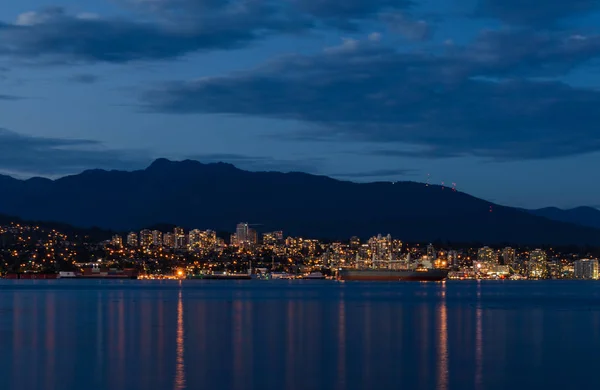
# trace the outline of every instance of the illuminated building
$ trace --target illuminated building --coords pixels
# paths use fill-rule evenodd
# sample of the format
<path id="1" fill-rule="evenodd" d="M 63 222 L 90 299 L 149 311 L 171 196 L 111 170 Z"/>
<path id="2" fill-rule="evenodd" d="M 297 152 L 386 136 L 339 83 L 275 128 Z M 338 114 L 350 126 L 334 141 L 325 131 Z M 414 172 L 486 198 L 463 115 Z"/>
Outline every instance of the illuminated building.
<path id="1" fill-rule="evenodd" d="M 139 242 L 142 247 L 147 248 L 151 246 L 153 242 L 153 236 L 151 231 L 147 229 L 145 229 L 140 232 Z"/>
<path id="2" fill-rule="evenodd" d="M 275 245 L 281 243 L 283 240 L 283 232 L 281 231 L 274 231 L 276 232 L 272 232 L 264 233 L 263 236 L 262 240 L 265 245 Z"/>
<path id="3" fill-rule="evenodd" d="M 427 247 L 427 258 L 430 260 L 435 260 L 436 256 L 436 251 L 434 246 L 430 243 Z"/>
<path id="4" fill-rule="evenodd" d="M 450 250 L 447 255 L 447 259 L 449 267 L 450 266 L 455 267 L 459 266 L 458 260 L 459 260 L 458 256 L 458 252 L 455 250 Z"/>
<path id="5" fill-rule="evenodd" d="M 201 247 L 202 236 L 202 232 L 198 229 L 194 229 L 189 232 L 188 239 L 189 247 L 192 248 L 196 248 Z"/>
<path id="6" fill-rule="evenodd" d="M 574 261 L 574 277 L 577 279 L 582 279 L 599 280 L 599 261 L 596 259 L 591 260 L 589 259 L 582 259 L 584 260 Z"/>
<path id="7" fill-rule="evenodd" d="M 516 260 L 516 250 L 510 247 L 507 247 L 502 250 L 502 264 L 507 266 L 514 267 Z"/>
<path id="8" fill-rule="evenodd" d="M 240 246 L 247 246 L 255 244 L 258 242 L 257 231 L 249 227 L 249 223 L 239 223 L 236 227 L 236 236 L 235 245 Z"/>
<path id="9" fill-rule="evenodd" d="M 186 247 L 186 237 L 184 229 L 180 227 L 175 227 L 174 230 L 174 248 L 178 249 L 182 249 Z"/>
<path id="10" fill-rule="evenodd" d="M 483 247 L 478 250 L 477 261 L 480 263 L 496 264 L 498 263 L 498 256 L 497 252 L 493 249 L 487 246 Z"/>
<path id="11" fill-rule="evenodd" d="M 239 223 L 236 227 L 236 242 L 238 245 L 242 245 L 248 241 L 248 232 L 250 228 L 249 227 L 248 223 Z"/>
<path id="12" fill-rule="evenodd" d="M 535 249 L 537 250 L 531 251 L 528 264 L 528 276 L 535 279 L 538 278 L 542 278 L 546 276 L 546 267 L 547 257 L 546 252 L 540 249 Z"/>
<path id="13" fill-rule="evenodd" d="M 158 247 L 162 246 L 163 244 L 163 235 L 161 231 L 155 230 L 152 233 L 152 242 L 153 246 Z"/>
<path id="14" fill-rule="evenodd" d="M 130 232 L 127 237 L 127 245 L 133 247 L 137 247 L 138 245 L 138 234 L 134 232 Z"/>
<path id="15" fill-rule="evenodd" d="M 174 248 L 175 246 L 175 238 L 174 234 L 170 233 L 164 233 L 163 238 L 163 243 L 165 247 L 170 248 Z"/>
<path id="16" fill-rule="evenodd" d="M 111 240 L 111 245 L 112 245 L 117 248 L 121 248 L 123 245 L 123 240 L 121 236 L 119 235 L 114 235 Z"/>

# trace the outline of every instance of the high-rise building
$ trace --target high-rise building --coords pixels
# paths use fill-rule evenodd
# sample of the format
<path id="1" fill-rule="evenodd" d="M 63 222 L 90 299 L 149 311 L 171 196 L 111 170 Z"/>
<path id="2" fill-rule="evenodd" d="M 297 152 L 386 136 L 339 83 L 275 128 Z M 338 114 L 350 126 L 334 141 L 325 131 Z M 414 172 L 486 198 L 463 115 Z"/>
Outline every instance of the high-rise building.
<path id="1" fill-rule="evenodd" d="M 547 253 L 541 249 L 537 249 L 530 252 L 529 260 L 528 265 L 528 277 L 536 279 L 545 277 L 546 273 Z"/>
<path id="2" fill-rule="evenodd" d="M 161 231 L 155 230 L 152 233 L 152 241 L 153 246 L 158 247 L 162 246 L 163 244 L 163 235 Z"/>
<path id="3" fill-rule="evenodd" d="M 152 231 L 148 230 L 149 229 L 145 229 L 140 232 L 139 239 L 140 246 L 146 248 L 150 247 L 153 243 L 153 236 Z"/>
<path id="4" fill-rule="evenodd" d="M 235 232 L 236 239 L 235 241 L 237 246 L 246 246 L 253 245 L 258 243 L 258 238 L 256 230 L 252 229 L 248 223 L 239 223 L 236 227 L 236 234 Z"/>
<path id="5" fill-rule="evenodd" d="M 282 242 L 283 240 L 283 233 L 280 231 L 275 231 L 277 232 L 273 232 L 263 233 L 262 238 L 262 240 L 263 244 L 268 245 L 275 245 Z"/>
<path id="6" fill-rule="evenodd" d="M 427 255 L 428 259 L 432 261 L 436 259 L 436 251 L 434 246 L 430 243 L 427 247 Z"/>
<path id="7" fill-rule="evenodd" d="M 584 279 L 599 280 L 599 261 L 596 259 L 582 259 L 574 262 L 574 277 L 577 279 Z"/>
<path id="8" fill-rule="evenodd" d="M 163 238 L 163 243 L 165 247 L 170 248 L 174 248 L 175 246 L 175 237 L 173 233 L 164 233 Z"/>
<path id="9" fill-rule="evenodd" d="M 177 249 L 182 249 L 186 247 L 186 237 L 184 229 L 180 227 L 175 227 L 174 230 L 174 237 L 175 243 L 174 247 Z"/>
<path id="10" fill-rule="evenodd" d="M 133 247 L 137 247 L 138 245 L 138 234 L 135 232 L 130 232 L 127 237 L 127 245 Z"/>
<path id="11" fill-rule="evenodd" d="M 479 249 L 478 252 L 477 261 L 480 263 L 496 264 L 498 263 L 498 254 L 494 249 L 490 248 L 487 246 L 484 247 Z"/>
<path id="12" fill-rule="evenodd" d="M 217 239 L 217 235 L 215 231 L 211 230 L 207 230 L 203 232 L 202 233 L 202 247 L 208 249 L 214 249 L 217 245 L 218 240 Z"/>
<path id="13" fill-rule="evenodd" d="M 189 232 L 189 234 L 188 243 L 190 248 L 198 248 L 202 246 L 202 232 L 198 229 L 194 229 Z"/>
<path id="14" fill-rule="evenodd" d="M 248 235 L 247 240 L 249 244 L 254 245 L 258 243 L 258 237 L 256 229 L 250 228 L 248 230 Z"/>
<path id="15" fill-rule="evenodd" d="M 239 223 L 236 227 L 236 241 L 238 245 L 242 245 L 248 241 L 248 232 L 250 228 L 248 223 Z"/>
<path id="16" fill-rule="evenodd" d="M 117 248 L 121 248 L 123 245 L 123 240 L 121 236 L 119 235 L 114 235 L 111 240 L 111 245 Z"/>
<path id="17" fill-rule="evenodd" d="M 516 262 L 516 250 L 510 247 L 507 247 L 502 250 L 502 265 L 513 267 L 515 267 L 514 266 Z"/>
<path id="18" fill-rule="evenodd" d="M 447 258 L 448 266 L 456 267 L 459 266 L 458 259 L 458 252 L 455 250 L 450 250 L 449 252 L 448 250 Z"/>

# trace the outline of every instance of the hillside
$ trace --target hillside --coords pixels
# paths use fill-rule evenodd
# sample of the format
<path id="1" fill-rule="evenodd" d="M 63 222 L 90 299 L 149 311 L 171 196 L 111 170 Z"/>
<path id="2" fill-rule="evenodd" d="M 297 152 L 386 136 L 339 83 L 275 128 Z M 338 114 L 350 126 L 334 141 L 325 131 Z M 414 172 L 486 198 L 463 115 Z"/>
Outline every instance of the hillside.
<path id="1" fill-rule="evenodd" d="M 0 212 L 28 219 L 56 221 L 83 227 L 97 226 L 104 229 L 135 230 L 160 223 L 170 223 L 188 227 L 233 231 L 237 222 L 244 221 L 259 224 L 263 230 L 281 229 L 290 235 L 336 239 L 354 236 L 366 237 L 379 233 L 390 233 L 394 236 L 408 241 L 430 241 L 437 240 L 491 243 L 599 244 L 600 230 L 550 220 L 513 208 L 498 206 L 464 193 L 411 182 L 383 183 L 356 183 L 301 173 L 247 172 L 225 163 L 205 164 L 194 161 L 173 162 L 160 158 L 146 169 L 132 172 L 93 170 L 55 180 L 37 178 L 23 181 L 0 176 Z"/>

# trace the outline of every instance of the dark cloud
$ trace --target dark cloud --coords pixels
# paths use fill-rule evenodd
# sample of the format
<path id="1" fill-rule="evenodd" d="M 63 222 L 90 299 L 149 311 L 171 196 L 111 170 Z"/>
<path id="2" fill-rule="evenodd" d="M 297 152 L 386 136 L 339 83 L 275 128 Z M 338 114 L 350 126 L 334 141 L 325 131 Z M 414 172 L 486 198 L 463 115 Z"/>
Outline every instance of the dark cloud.
<path id="1" fill-rule="evenodd" d="M 118 19 L 111 20 L 95 18 L 87 16 L 70 16 L 61 9 L 52 9 L 20 16 L 19 24 L 0 24 L 0 55 L 4 54 L 27 59 L 38 59 L 59 62 L 122 62 L 165 59 L 181 56 L 194 51 L 233 48 L 241 46 L 258 37 L 261 33 L 248 28 L 242 23 L 237 23 L 233 20 L 221 20 L 207 21 L 202 27 L 192 30 L 150 23 L 140 23 Z"/>
<path id="2" fill-rule="evenodd" d="M 66 139 L 35 137 L 22 135 L 5 129 L 0 128 L 0 171 L 28 175 L 59 175 L 79 172 L 85 169 L 95 168 L 118 169 L 129 169 L 143 166 L 151 160 L 138 151 L 121 151 L 104 149 L 101 144 L 95 141 L 82 139 Z"/>
<path id="3" fill-rule="evenodd" d="M 391 31 L 399 34 L 410 40 L 417 41 L 424 41 L 430 39 L 433 33 L 432 26 L 424 20 L 416 20 L 413 18 L 408 16 L 404 13 L 400 12 L 391 12 L 381 14 L 381 20 L 388 25 Z"/>
<path id="4" fill-rule="evenodd" d="M 480 0 L 478 9 L 478 13 L 484 16 L 497 18 L 511 24 L 522 25 L 547 26 L 555 24 L 559 21 L 575 16 L 582 15 L 591 11 L 595 11 L 600 9 L 600 0 Z"/>
<path id="5" fill-rule="evenodd" d="M 0 101 L 11 101 L 20 100 L 23 98 L 21 97 L 12 95 L 8 95 L 0 94 Z"/>
<path id="6" fill-rule="evenodd" d="M 600 119 L 600 92 L 572 87 L 559 82 L 530 80 L 522 77 L 538 74 L 563 75 L 568 69 L 597 57 L 600 52 L 598 37 L 556 36 L 536 36 L 527 38 L 519 31 L 484 34 L 473 46 L 451 49 L 436 55 L 398 52 L 371 42 L 346 41 L 342 46 L 330 49 L 318 56 L 289 56 L 252 71 L 228 76 L 167 84 L 147 92 L 141 97 L 149 110 L 176 113 L 223 113 L 258 116 L 302 121 L 313 125 L 313 129 L 302 134 L 305 139 L 353 140 L 414 145 L 419 150 L 418 155 L 449 156 L 473 155 L 499 159 L 545 158 L 600 151 L 600 135 L 595 128 Z"/>
<path id="7" fill-rule="evenodd" d="M 191 159 L 206 163 L 224 162 L 233 164 L 237 167 L 253 171 L 269 171 L 292 172 L 297 171 L 313 173 L 317 173 L 321 170 L 319 168 L 323 163 L 323 159 L 317 158 L 306 158 L 298 160 L 280 159 L 269 157 L 227 153 L 214 153 L 210 154 L 199 154 L 188 157 Z"/>
<path id="8" fill-rule="evenodd" d="M 63 8 L 53 7 L 20 15 L 15 23 L 0 23 L 0 55 L 10 56 L 31 60 L 54 62 L 99 62 L 120 63 L 136 61 L 169 59 L 196 52 L 243 47 L 254 41 L 273 35 L 298 33 L 333 24 L 338 28 L 356 29 L 357 22 L 379 18 L 378 12 L 400 10 L 412 4 L 405 0 L 349 0 L 341 2 L 332 0 L 272 0 L 268 1 L 248 0 L 128 0 L 139 9 L 150 9 L 152 16 L 144 18 L 140 21 L 118 18 L 107 19 L 91 14 L 70 15 Z"/>
<path id="9" fill-rule="evenodd" d="M 76 74 L 69 77 L 70 81 L 75 83 L 84 84 L 92 84 L 96 83 L 99 79 L 99 77 L 95 75 L 91 74 Z"/>
<path id="10" fill-rule="evenodd" d="M 347 173 L 342 173 L 332 174 L 331 176 L 335 177 L 344 178 L 364 179 L 375 178 L 385 178 L 403 176 L 410 176 L 414 175 L 415 171 L 411 169 L 379 169 L 377 170 L 367 171 L 363 172 Z"/>

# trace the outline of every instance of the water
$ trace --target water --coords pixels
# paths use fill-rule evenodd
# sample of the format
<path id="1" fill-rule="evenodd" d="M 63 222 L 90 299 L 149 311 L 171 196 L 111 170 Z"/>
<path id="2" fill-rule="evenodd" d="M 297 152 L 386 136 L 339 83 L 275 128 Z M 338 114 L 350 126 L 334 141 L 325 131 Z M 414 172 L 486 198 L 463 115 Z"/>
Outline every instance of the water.
<path id="1" fill-rule="evenodd" d="M 2 390 L 193 389 L 461 389 L 595 388 L 600 384 L 596 365 L 600 350 L 600 282 L 536 282 L 342 283 L 323 281 L 183 281 L 0 281 L 0 366 L 2 370 Z"/>

